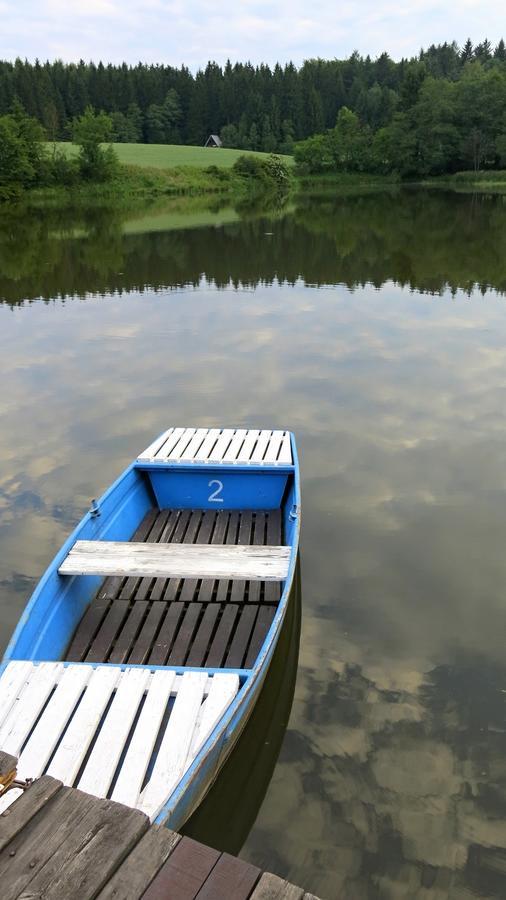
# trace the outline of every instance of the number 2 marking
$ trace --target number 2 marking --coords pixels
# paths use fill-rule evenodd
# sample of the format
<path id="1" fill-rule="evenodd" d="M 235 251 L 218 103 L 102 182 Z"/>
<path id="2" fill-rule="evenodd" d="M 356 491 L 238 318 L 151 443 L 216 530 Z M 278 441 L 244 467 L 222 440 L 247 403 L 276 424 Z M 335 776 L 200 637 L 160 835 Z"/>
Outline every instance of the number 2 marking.
<path id="1" fill-rule="evenodd" d="M 216 479 L 209 481 L 208 485 L 209 489 L 216 485 L 216 489 L 210 494 L 208 498 L 208 502 L 213 502 L 222 503 L 225 501 L 219 496 L 223 489 L 223 483 Z"/>

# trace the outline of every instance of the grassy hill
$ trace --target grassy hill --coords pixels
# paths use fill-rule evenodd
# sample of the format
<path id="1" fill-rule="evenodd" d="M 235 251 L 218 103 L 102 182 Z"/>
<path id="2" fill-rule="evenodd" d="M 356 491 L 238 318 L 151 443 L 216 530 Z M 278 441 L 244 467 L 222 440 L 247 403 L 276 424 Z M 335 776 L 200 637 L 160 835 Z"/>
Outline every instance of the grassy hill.
<path id="1" fill-rule="evenodd" d="M 237 158 L 245 153 L 264 158 L 269 154 L 225 148 L 215 149 L 191 146 L 156 144 L 141 144 L 115 143 L 113 146 L 121 163 L 143 167 L 166 169 L 170 169 L 182 166 L 190 166 L 196 168 L 205 168 L 212 165 L 222 168 L 231 168 Z M 70 155 L 76 154 L 78 149 L 74 144 L 62 142 L 58 145 Z M 282 157 L 288 166 L 293 164 L 293 158 L 289 156 Z"/>

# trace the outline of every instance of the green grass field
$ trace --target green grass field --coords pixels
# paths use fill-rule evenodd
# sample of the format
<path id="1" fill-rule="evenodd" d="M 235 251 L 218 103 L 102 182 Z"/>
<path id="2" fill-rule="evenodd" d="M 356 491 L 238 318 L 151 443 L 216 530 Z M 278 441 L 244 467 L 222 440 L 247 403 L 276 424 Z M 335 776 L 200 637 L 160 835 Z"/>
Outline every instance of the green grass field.
<path id="1" fill-rule="evenodd" d="M 121 163 L 153 168 L 168 169 L 184 166 L 203 168 L 213 165 L 223 168 L 231 168 L 238 157 L 246 153 L 263 158 L 269 154 L 223 148 L 215 149 L 191 146 L 172 145 L 115 143 L 113 146 Z M 62 143 L 58 145 L 70 155 L 77 153 L 77 147 L 70 143 Z M 293 157 L 283 155 L 282 159 L 289 165 L 293 165 Z"/>

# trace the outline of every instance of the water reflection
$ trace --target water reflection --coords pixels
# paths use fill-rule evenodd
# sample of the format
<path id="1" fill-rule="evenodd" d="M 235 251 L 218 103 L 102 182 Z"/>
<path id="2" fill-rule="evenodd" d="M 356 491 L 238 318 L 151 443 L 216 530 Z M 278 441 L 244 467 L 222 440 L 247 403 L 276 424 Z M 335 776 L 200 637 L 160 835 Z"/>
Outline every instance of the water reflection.
<path id="1" fill-rule="evenodd" d="M 294 284 L 299 278 L 312 285 L 343 283 L 352 288 L 369 282 L 379 287 L 388 280 L 421 291 L 439 293 L 447 289 L 468 291 L 478 285 L 485 293 L 489 286 L 502 293 L 506 290 L 506 234 L 504 228 L 506 197 L 414 190 L 345 195 L 338 197 L 300 199 L 295 209 L 278 209 L 275 219 L 265 217 L 265 210 L 219 208 L 220 201 L 196 198 L 185 216 L 181 211 L 181 201 L 157 208 L 142 216 L 136 211 L 102 209 L 5 213 L 0 219 L 0 299 L 13 304 L 27 299 L 145 289 L 146 284 L 155 289 L 185 285 L 198 286 L 203 275 L 220 288 L 230 284 L 254 287 L 277 280 Z M 197 227 L 212 223 L 222 227 Z"/>
<path id="2" fill-rule="evenodd" d="M 150 209 L 148 217 L 91 211 L 86 218 L 48 213 L 1 228 L 0 323 L 2 390 L 0 397 L 0 638 L 5 641 L 33 583 L 91 500 L 166 423 L 292 427 L 297 433 L 303 476 L 303 611 L 300 662 L 291 717 L 271 783 L 242 853 L 250 860 L 330 899 L 506 897 L 506 666 L 504 661 L 506 557 L 506 316 L 504 310 L 506 215 L 503 198 L 410 193 L 344 197 L 239 220 L 237 210 L 216 210 L 214 227 L 206 223 L 209 210 L 190 209 L 187 230 L 180 228 L 182 210 Z M 256 810 L 247 803 L 244 823 L 234 825 L 242 839 Z M 215 827 L 222 840 L 225 819 Z M 40 296 L 52 302 L 24 302 Z"/>

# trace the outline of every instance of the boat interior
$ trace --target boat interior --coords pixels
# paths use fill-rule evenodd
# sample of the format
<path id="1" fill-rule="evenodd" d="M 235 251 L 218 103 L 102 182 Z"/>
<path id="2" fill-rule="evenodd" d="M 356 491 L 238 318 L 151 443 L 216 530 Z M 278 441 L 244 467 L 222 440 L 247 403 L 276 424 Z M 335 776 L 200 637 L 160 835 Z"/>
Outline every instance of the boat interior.
<path id="1" fill-rule="evenodd" d="M 136 806 L 155 819 L 222 717 L 239 699 L 272 628 L 293 560 L 292 546 L 298 533 L 296 476 L 288 433 L 173 428 L 147 449 L 91 508 L 41 580 L 9 644 L 0 681 L 3 709 L 0 713 L 0 745 L 20 758 L 19 777 L 36 777 L 46 772 L 86 791 Z M 205 459 L 195 457 L 207 443 L 212 450 Z M 247 450 L 250 460 L 237 458 Z"/>

